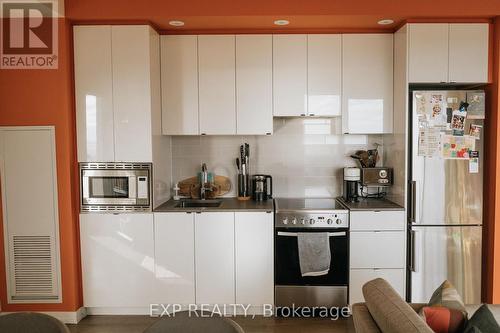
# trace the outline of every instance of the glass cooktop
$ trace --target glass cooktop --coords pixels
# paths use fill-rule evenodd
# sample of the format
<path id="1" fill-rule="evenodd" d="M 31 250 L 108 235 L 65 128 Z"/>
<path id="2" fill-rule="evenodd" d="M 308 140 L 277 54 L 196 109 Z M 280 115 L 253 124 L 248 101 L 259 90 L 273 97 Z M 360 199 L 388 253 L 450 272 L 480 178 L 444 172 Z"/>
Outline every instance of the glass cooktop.
<path id="1" fill-rule="evenodd" d="M 276 211 L 297 211 L 306 210 L 325 211 L 329 211 L 333 210 L 337 211 L 341 210 L 346 212 L 348 210 L 334 199 L 336 198 L 276 198 L 275 201 Z"/>

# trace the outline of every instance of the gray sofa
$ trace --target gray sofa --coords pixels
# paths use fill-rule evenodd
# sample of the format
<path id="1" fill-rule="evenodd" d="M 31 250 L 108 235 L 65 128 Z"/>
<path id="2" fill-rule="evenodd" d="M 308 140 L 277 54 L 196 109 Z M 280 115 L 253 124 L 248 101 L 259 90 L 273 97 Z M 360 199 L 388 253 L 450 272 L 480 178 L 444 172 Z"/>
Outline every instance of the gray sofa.
<path id="1" fill-rule="evenodd" d="M 363 294 L 365 298 L 365 303 L 357 303 L 352 306 L 352 314 L 356 333 L 434 333 L 417 313 L 425 304 L 407 304 L 392 287 L 384 280 L 379 278 L 366 283 L 363 287 Z M 496 320 L 500 323 L 500 305 L 488 305 Z M 481 305 L 467 305 L 466 308 L 470 318 Z"/>

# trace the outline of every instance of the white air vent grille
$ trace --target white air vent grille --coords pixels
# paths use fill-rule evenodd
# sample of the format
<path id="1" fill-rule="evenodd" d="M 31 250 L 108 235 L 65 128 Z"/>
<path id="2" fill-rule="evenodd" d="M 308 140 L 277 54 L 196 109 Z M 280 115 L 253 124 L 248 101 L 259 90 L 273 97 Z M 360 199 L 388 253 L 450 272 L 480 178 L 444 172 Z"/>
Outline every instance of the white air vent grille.
<path id="1" fill-rule="evenodd" d="M 148 170 L 151 169 L 152 163 L 97 163 L 91 162 L 89 163 L 80 163 L 80 169 L 87 169 L 94 170 L 92 169 L 105 170 L 109 170 L 109 169 L 113 170 L 117 169 L 122 170 L 139 170 L 144 169 Z"/>
<path id="2" fill-rule="evenodd" d="M 53 244 L 50 236 L 13 236 L 13 246 L 14 282 L 15 292 L 12 298 L 19 300 L 37 300 L 58 299 L 58 294 L 56 288 L 57 285 L 56 272 L 54 265 L 53 250 Z"/>
<path id="3" fill-rule="evenodd" d="M 81 210 L 82 213 L 91 212 L 146 212 L 150 212 L 152 207 L 148 206 L 134 206 L 118 205 L 112 206 L 114 205 L 92 206 L 93 205 L 88 206 L 82 205 Z"/>

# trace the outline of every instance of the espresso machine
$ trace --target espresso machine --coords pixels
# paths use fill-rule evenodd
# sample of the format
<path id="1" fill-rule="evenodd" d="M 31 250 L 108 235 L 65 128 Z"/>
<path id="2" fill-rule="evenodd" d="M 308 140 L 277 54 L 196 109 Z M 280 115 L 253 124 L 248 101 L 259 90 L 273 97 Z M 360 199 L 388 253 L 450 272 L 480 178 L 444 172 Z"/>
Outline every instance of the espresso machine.
<path id="1" fill-rule="evenodd" d="M 359 202 L 359 191 L 361 175 L 361 170 L 356 167 L 345 167 L 343 171 L 344 176 L 343 189 L 343 199 L 347 202 Z"/>

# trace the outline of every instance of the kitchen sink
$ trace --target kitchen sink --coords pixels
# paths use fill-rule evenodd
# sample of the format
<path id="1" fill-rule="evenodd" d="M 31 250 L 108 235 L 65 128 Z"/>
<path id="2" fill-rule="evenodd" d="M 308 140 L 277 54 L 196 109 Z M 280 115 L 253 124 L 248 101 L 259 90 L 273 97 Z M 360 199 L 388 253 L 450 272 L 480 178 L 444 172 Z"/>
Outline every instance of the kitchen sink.
<path id="1" fill-rule="evenodd" d="M 220 206 L 222 202 L 221 200 L 183 200 L 174 206 L 177 208 L 216 208 Z"/>

